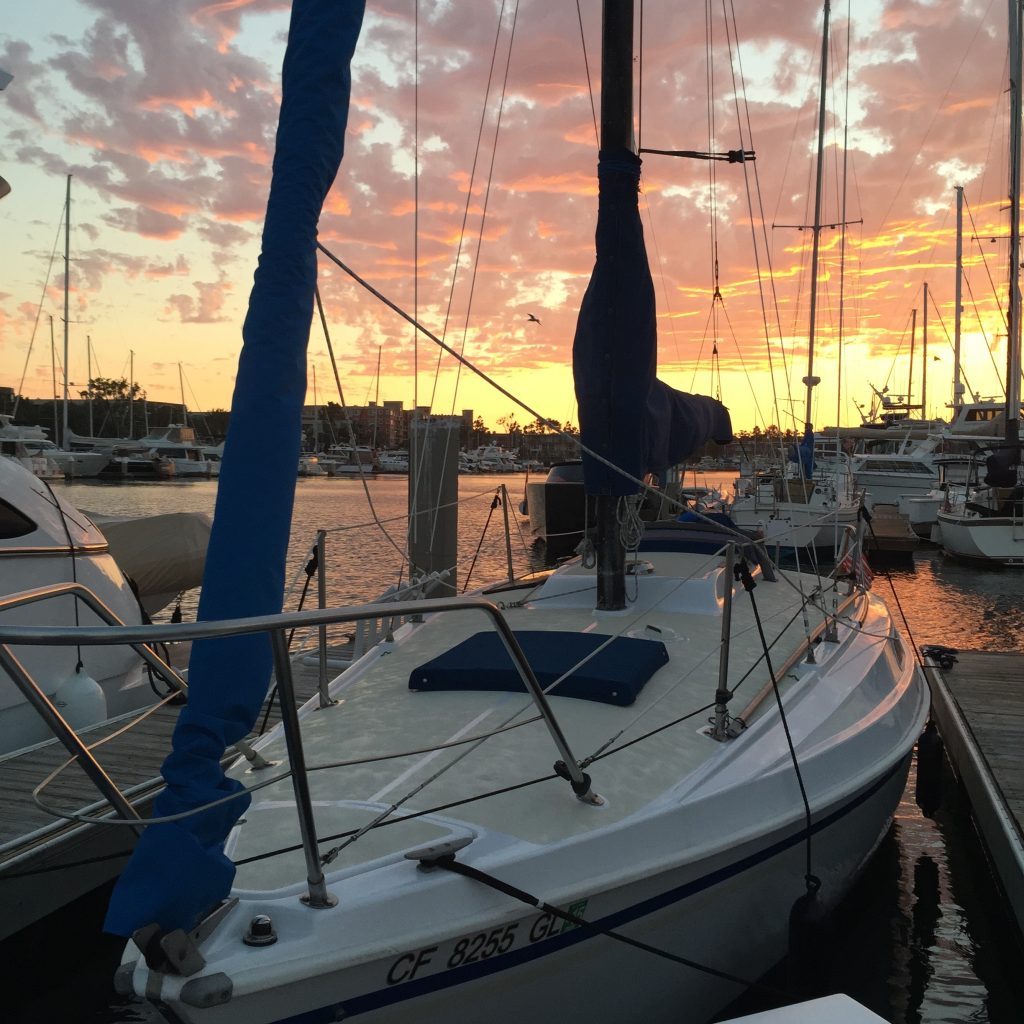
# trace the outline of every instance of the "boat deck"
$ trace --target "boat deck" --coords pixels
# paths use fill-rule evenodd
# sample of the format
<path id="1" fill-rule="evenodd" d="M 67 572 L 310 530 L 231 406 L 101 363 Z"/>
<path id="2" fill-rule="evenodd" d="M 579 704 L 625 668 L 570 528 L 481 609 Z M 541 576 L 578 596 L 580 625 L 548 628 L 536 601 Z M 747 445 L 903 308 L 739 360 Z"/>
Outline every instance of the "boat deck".
<path id="1" fill-rule="evenodd" d="M 926 671 L 932 688 L 933 710 L 948 756 L 971 801 L 973 812 L 988 848 L 995 869 L 1020 928 L 1024 932 L 1024 687 L 1024 656 L 1017 652 L 959 651 L 952 667 L 941 669 L 931 662 Z"/>
<path id="2" fill-rule="evenodd" d="M 1 939 L 116 876 L 133 844 L 133 833 L 122 827 L 98 828 L 55 818 L 37 805 L 32 795 L 34 788 L 69 758 L 63 746 L 56 739 L 0 760 L 0 904 L 6 910 L 0 922 Z M 119 735 L 113 735 L 138 716 L 138 712 L 79 733 L 89 745 L 102 744 L 95 753 L 102 766 L 143 815 L 161 784 L 160 765 L 170 749 L 170 740 L 180 706 L 170 703 L 161 705 Z M 72 765 L 48 788 L 42 798 L 52 806 L 75 812 L 101 812 L 108 807 L 82 769 Z M 297 703 L 302 704 L 317 692 L 318 667 L 307 658 L 295 662 L 294 675 Z M 269 729 L 280 720 L 279 705 L 275 702 L 266 721 Z M 187 653 L 174 658 L 175 664 L 184 665 Z"/>
<path id="3" fill-rule="evenodd" d="M 418 685 L 431 663 L 451 655 L 488 624 L 478 612 L 454 611 L 406 627 L 391 649 L 341 678 L 332 693 L 340 702 L 330 711 L 303 716 L 304 746 L 318 833 L 339 837 L 357 833 L 331 871 L 356 878 L 386 858 L 452 833 L 477 835 L 498 846 L 541 848 L 571 842 L 641 816 L 659 801 L 678 800 L 680 786 L 727 792 L 755 758 L 759 775 L 768 776 L 790 760 L 785 745 L 758 744 L 750 738 L 776 723 L 773 699 L 742 715 L 750 728 L 736 750 L 716 743 L 703 732 L 713 712 L 722 621 L 717 599 L 725 588 L 718 556 L 646 551 L 652 572 L 629 581 L 636 594 L 625 612 L 594 612 L 595 571 L 569 565 L 536 587 L 516 593 L 504 613 L 509 626 L 523 635 L 546 635 L 549 652 L 579 634 L 644 644 L 656 641 L 666 654 L 633 702 L 618 703 L 551 694 L 549 700 L 576 760 L 593 761 L 593 786 L 605 801 L 598 814 L 572 798 L 565 782 L 551 774 L 557 751 L 526 693 L 476 684 L 499 670 L 499 662 L 475 661 L 466 669 L 474 683 L 454 689 Z M 260 789 L 225 849 L 239 866 L 235 887 L 255 893 L 280 890 L 305 876 L 289 780 Z M 758 587 L 763 619 L 783 688 L 825 671 L 846 645 L 817 644 L 814 664 L 805 663 L 807 637 L 801 617 L 801 587 L 781 581 Z M 769 681 L 747 595 L 734 583 L 742 599 L 733 604 L 729 667 L 729 688 L 740 689 L 736 713 Z M 836 702 L 829 719 L 835 729 L 853 726 L 863 708 L 836 686 L 814 690 L 818 699 Z M 256 745 L 269 760 L 282 765 L 289 759 L 280 736 Z M 418 815 L 386 829 L 366 831 L 373 821 L 398 809 Z M 825 628 L 819 610 L 809 608 L 809 629 Z M 871 635 L 864 661 L 878 657 L 879 639 Z M 811 733 L 795 741 L 813 746 L 821 737 Z M 484 743 L 460 744 L 495 730 Z M 440 812 L 458 807 L 451 820 Z M 438 835 L 420 835 L 428 824 Z M 614 760 L 600 757 L 614 747 Z"/>
<path id="4" fill-rule="evenodd" d="M 876 504 L 871 511 L 872 519 L 866 541 L 866 549 L 869 553 L 883 556 L 910 555 L 920 545 L 920 539 L 910 526 L 907 518 L 899 513 L 896 505 L 886 504 Z"/>

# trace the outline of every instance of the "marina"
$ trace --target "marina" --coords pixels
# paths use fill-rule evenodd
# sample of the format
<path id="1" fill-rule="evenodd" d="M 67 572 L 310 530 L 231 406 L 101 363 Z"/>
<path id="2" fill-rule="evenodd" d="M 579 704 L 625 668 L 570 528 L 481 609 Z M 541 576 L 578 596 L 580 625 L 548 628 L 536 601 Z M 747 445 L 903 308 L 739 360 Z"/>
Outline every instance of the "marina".
<path id="1" fill-rule="evenodd" d="M 972 827 L 970 808 L 951 774 L 946 780 L 941 808 L 928 818 L 915 803 L 913 774 L 890 832 L 864 877 L 839 911 L 828 945 L 828 988 L 846 992 L 893 1024 L 908 1024 L 920 1020 L 960 1022 L 966 1019 L 1010 1024 L 1018 1019 L 1013 972 L 1022 955 L 1020 940 Z M 982 570 L 952 560 L 927 544 L 908 559 L 876 566 L 875 589 L 903 607 L 914 642 L 1007 649 L 1010 674 L 1024 652 L 1024 601 L 1017 572 Z M 72 914 L 57 914 L 0 946 L 6 963 L 16 966 L 28 948 L 64 945 L 72 937 L 93 949 L 71 976 L 88 975 L 89 1004 L 79 1002 L 80 989 L 57 985 L 43 993 L 26 987 L 12 1005 L 14 1021 L 55 1020 L 112 1024 L 116 1021 L 157 1021 L 144 1009 L 113 993 L 112 976 L 120 948 L 98 933 L 109 885 L 96 896 L 78 902 Z M 380 569 L 399 556 L 372 524 L 362 486 L 355 480 L 312 479 L 299 484 L 289 561 L 289 578 L 299 580 L 318 528 L 329 525 L 329 601 L 343 604 L 374 597 L 377 573 L 359 569 L 368 556 Z M 505 574 L 505 539 L 493 521 L 484 532 L 495 488 L 504 483 L 514 500 L 521 476 L 460 479 L 460 560 L 463 580 L 483 533 L 484 537 L 472 578 L 491 579 Z M 212 509 L 215 481 L 184 484 L 67 485 L 63 491 L 76 503 L 104 512 L 123 514 L 181 508 Z M 370 484 L 375 514 L 400 536 L 406 500 L 406 481 L 383 477 Z M 543 552 L 517 517 L 512 500 L 515 574 L 543 567 Z M 698 481 L 707 487 L 727 489 L 731 475 L 716 473 Z M 195 614 L 195 593 L 183 602 L 186 621 Z M 316 687 L 316 669 L 310 667 L 304 686 Z M 740 1010 L 759 1009 L 756 996 Z M 293 607 L 299 589 L 291 587 Z"/>
<path id="2" fill-rule="evenodd" d="M 49 316 L 55 446 L 38 423 L 14 424 L 24 390 L 4 387 L 0 476 L 0 901 L 4 1020 L 152 1024 L 283 1024 L 566 1021 L 570 1024 L 872 1024 L 1019 1021 L 1024 879 L 1021 659 L 1024 655 L 1020 245 L 1024 0 L 1011 0 L 999 30 L 1009 69 L 985 94 L 1009 172 L 1006 311 L 996 295 L 977 316 L 1004 397 L 968 402 L 962 361 L 963 189 L 958 187 L 950 423 L 931 419 L 927 395 L 929 286 L 924 282 L 920 404 L 914 399 L 917 308 L 910 311 L 906 394 L 869 384 L 880 404 L 861 420 L 882 443 L 822 429 L 865 364 L 844 326 L 847 229 L 865 221 L 847 208 L 849 136 L 833 136 L 840 67 L 856 68 L 849 7 L 844 52 L 829 0 L 789 26 L 816 65 L 815 114 L 814 156 L 806 187 L 780 166 L 778 215 L 803 210 L 807 243 L 777 263 L 767 231 L 751 231 L 757 287 L 747 287 L 748 322 L 760 304 L 774 424 L 765 415 L 743 354 L 723 383 L 719 242 L 745 190 L 748 219 L 767 229 L 759 167 L 783 155 L 755 148 L 735 11 L 705 12 L 707 150 L 652 148 L 701 90 L 644 67 L 644 51 L 679 69 L 632 0 L 605 0 L 586 17 L 601 58 L 595 90 L 582 7 L 576 9 L 586 78 L 540 106 L 550 68 L 520 94 L 512 69 L 519 8 L 500 7 L 473 170 L 465 177 L 446 128 L 465 90 L 450 83 L 480 62 L 449 49 L 464 28 L 442 4 L 420 46 L 420 4 L 411 23 L 412 63 L 400 68 L 386 14 L 360 0 L 296 0 L 257 61 L 235 62 L 232 88 L 175 106 L 186 129 L 284 50 L 280 76 L 259 85 L 259 136 L 241 148 L 263 162 L 238 229 L 203 234 L 198 207 L 146 221 L 107 209 L 95 223 L 171 239 L 193 229 L 215 247 L 219 283 L 169 295 L 160 317 L 193 324 L 238 319 L 230 411 L 210 409 L 221 430 L 196 438 L 178 360 L 181 417 L 154 428 L 129 349 L 129 379 L 93 377 L 91 340 L 77 436 L 71 426 L 70 338 L 72 283 L 72 174 L 65 174 L 62 403 L 53 315 Z M 649 199 L 700 206 L 664 169 L 664 156 L 707 162 L 710 265 L 707 386 L 684 389 L 665 345 L 682 294 L 698 276 L 660 253 Z M 501 128 L 531 109 L 518 156 L 543 147 L 574 183 L 543 221 L 530 172 L 500 176 L 494 199 L 505 212 L 485 231 Z M 412 166 L 374 135 L 377 95 L 393 100 L 413 84 Z M 575 284 L 496 270 L 495 252 L 519 262 L 534 242 L 565 253 L 575 238 Z M 357 337 L 375 366 L 376 400 L 349 413 L 340 370 Z M 126 428 L 92 483 L 71 442 L 102 455 L 93 427 L 95 392 Z M 260 248 L 246 310 L 219 315 L 235 282 L 226 249 Z M 413 405 L 379 400 L 384 346 L 412 328 L 390 368 L 410 375 Z M 458 391 L 462 376 L 513 405 L 493 434 Z M 253 40 L 219 10 L 194 15 L 231 61 Z M 717 59 L 732 68 L 737 149 L 721 150 Z M 420 71 L 440 59 L 449 72 L 426 74 L 450 106 L 421 138 Z M 359 241 L 366 210 L 383 211 L 388 173 L 416 187 Z M 542 405 L 544 372 L 572 381 L 568 418 Z M 448 330 L 464 256 L 470 268 L 462 339 Z M 525 391 L 498 371 L 503 336 L 531 378 Z M 339 401 L 318 401 L 316 357 L 329 358 Z M 486 187 L 477 176 L 485 123 L 498 102 Z M 412 212 L 412 261 L 384 229 Z M 972 409 L 1001 435 L 952 433 Z M 483 195 L 476 255 L 463 245 L 476 195 Z M 474 297 L 479 272 L 492 303 L 488 339 Z M 439 291 L 421 304 L 420 278 L 451 289 L 441 325 Z M 528 194 L 527 238 L 514 236 L 516 194 Z M 766 426 L 741 431 L 728 393 Z M 927 439 L 898 435 L 918 410 Z M 800 273 L 780 303 L 774 287 L 799 262 Z M 159 145 L 145 151 L 150 170 L 171 160 Z M 643 136 L 645 78 L 656 90 Z M 437 351 L 430 399 L 419 380 Z M 558 14 L 530 4 L 534 28 Z M 462 229 L 445 231 L 465 197 Z M 683 12 L 658 10 L 662 30 Z M 367 260 L 363 243 L 393 251 Z"/>

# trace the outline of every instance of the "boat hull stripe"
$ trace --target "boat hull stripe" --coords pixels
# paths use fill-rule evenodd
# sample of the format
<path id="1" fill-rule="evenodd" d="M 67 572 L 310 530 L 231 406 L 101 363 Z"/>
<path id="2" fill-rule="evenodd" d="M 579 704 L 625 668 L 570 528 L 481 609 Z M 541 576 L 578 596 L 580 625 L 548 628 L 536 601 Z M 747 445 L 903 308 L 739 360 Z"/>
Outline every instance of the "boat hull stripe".
<path id="1" fill-rule="evenodd" d="M 343 1008 L 345 1019 L 498 973 L 561 950 L 580 942 L 597 937 L 600 933 L 588 928 L 578 927 L 520 949 L 499 956 L 351 998 L 297 1015 L 281 1019 L 276 1024 L 318 1024 L 339 1019 L 336 1013 Z M 706 875 L 592 922 L 595 927 L 607 930 L 614 929 L 663 909 L 748 870 L 805 841 L 805 832 L 802 828 L 783 839 Z M 841 807 L 812 823 L 812 834 L 824 831 L 879 792 L 908 761 L 902 758 L 881 776 Z"/>

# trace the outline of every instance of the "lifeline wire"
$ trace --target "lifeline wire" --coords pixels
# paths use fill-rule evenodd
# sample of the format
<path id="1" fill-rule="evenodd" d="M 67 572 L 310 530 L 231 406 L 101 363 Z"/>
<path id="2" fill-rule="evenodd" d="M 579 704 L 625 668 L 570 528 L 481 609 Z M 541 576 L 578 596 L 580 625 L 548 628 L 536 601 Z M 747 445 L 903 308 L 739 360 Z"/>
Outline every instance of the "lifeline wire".
<path id="1" fill-rule="evenodd" d="M 755 584 L 744 559 L 741 555 L 737 563 L 737 568 L 749 597 L 776 700 L 780 713 L 780 717 L 804 806 L 806 827 L 806 867 L 805 880 L 809 891 L 820 888 L 820 880 L 813 876 L 811 854 L 812 824 L 811 810 L 782 699 L 776 674 L 773 666 L 753 591 Z"/>

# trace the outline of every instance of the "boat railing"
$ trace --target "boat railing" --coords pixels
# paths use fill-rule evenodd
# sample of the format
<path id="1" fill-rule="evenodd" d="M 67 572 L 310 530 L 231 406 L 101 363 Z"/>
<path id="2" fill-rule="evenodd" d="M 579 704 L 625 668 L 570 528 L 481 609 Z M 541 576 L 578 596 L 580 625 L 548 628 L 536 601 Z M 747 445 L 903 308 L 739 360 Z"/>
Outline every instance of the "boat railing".
<path id="1" fill-rule="evenodd" d="M 100 646 L 129 645 L 145 658 L 156 658 L 162 672 L 174 673 L 152 650 L 156 645 L 257 634 L 269 634 L 280 701 L 283 729 L 307 869 L 308 903 L 313 906 L 332 906 L 323 873 L 305 762 L 288 639 L 290 632 L 395 616 L 418 617 L 426 614 L 475 611 L 489 617 L 550 735 L 560 759 L 556 767 L 581 801 L 593 804 L 604 802 L 591 790 L 590 779 L 577 761 L 515 634 L 497 605 L 481 597 L 451 597 L 389 602 L 215 621 L 139 625 L 31 626 L 0 623 L 0 666 L 8 672 L 31 706 L 35 708 L 124 822 L 138 828 L 144 824 L 128 799 L 13 653 L 10 646 Z M 69 593 L 84 601 L 107 623 L 117 617 L 82 585 L 66 584 L 14 595 L 0 602 L 0 611 Z M 93 819 L 110 825 L 112 819 Z"/>
<path id="2" fill-rule="evenodd" d="M 310 636 L 317 635 L 316 645 L 304 646 L 301 639 L 295 657 L 305 664 L 316 663 L 318 667 L 318 690 L 321 709 L 332 702 L 328 692 L 330 668 L 344 668 L 359 660 L 367 651 L 381 642 L 390 640 L 395 630 L 407 621 L 408 616 L 393 613 L 385 616 L 361 619 L 356 622 L 354 632 L 339 645 L 331 646 L 328 625 L 321 625 L 308 631 Z M 425 574 L 404 585 L 391 585 L 372 604 L 388 604 L 401 600 L 421 600 L 438 584 L 446 579 L 450 573 L 445 570 Z M 313 559 L 309 562 L 317 576 L 317 603 L 320 610 L 328 608 L 327 577 L 327 530 L 317 530 Z"/>
<path id="3" fill-rule="evenodd" d="M 6 641 L 0 640 L 0 664 L 33 708 L 70 753 L 80 758 L 83 768 L 100 790 L 107 796 L 106 786 L 100 784 L 100 775 L 106 776 L 79 737 L 23 666 Z M 131 628 L 88 587 L 77 582 L 50 585 L 16 593 L 0 598 L 0 614 L 15 609 L 67 597 L 81 602 L 109 627 Z M 141 640 L 127 642 L 144 663 L 180 695 L 187 697 L 188 685 L 182 675 L 157 653 L 154 645 Z M 241 740 L 233 747 L 255 767 L 265 766 L 266 762 L 246 741 Z"/>

